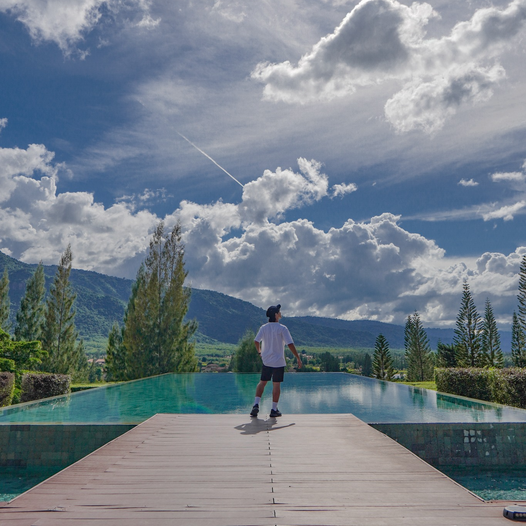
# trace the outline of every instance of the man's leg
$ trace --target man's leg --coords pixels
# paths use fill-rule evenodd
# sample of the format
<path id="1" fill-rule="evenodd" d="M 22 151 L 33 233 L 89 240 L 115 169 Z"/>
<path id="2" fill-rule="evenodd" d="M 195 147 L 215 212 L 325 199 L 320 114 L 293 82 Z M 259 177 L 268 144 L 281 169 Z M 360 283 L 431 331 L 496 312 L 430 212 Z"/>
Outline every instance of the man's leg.
<path id="1" fill-rule="evenodd" d="M 281 384 L 278 382 L 273 382 L 273 401 L 276 405 L 279 401 L 280 395 L 280 388 Z"/>
<path id="2" fill-rule="evenodd" d="M 263 381 L 261 380 L 258 384 L 256 390 L 256 395 L 254 396 L 261 398 L 267 383 L 267 381 Z"/>
<path id="3" fill-rule="evenodd" d="M 266 385 L 268 381 L 261 380 L 257 385 L 255 398 L 254 405 L 249 415 L 256 418 L 259 412 L 259 404 Z"/>

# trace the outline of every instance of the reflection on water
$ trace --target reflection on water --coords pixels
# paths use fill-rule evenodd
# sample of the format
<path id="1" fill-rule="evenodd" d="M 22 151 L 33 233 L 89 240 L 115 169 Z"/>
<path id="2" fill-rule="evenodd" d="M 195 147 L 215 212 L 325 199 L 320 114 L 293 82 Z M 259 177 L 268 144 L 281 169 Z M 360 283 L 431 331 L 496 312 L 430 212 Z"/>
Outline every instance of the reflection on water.
<path id="1" fill-rule="evenodd" d="M 257 374 L 201 374 L 166 375 L 89 390 L 45 401 L 31 403 L 0 410 L 0 423 L 16 422 L 113 423 L 138 423 L 157 413 L 248 413 L 252 405 L 255 389 L 259 379 Z M 425 422 L 526 422 L 526 411 L 434 392 L 419 388 L 342 373 L 290 373 L 285 376 L 279 408 L 284 414 L 333 413 L 351 413 L 368 423 Z M 271 406 L 271 385 L 268 385 L 262 401 L 260 417 L 265 417 Z"/>

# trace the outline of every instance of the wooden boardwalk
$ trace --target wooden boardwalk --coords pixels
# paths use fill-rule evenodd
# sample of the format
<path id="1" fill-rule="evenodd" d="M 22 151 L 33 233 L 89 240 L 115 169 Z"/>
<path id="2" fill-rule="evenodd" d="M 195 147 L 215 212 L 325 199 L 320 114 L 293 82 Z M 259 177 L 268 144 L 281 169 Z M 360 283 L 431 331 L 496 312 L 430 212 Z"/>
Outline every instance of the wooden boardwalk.
<path id="1" fill-rule="evenodd" d="M 502 516 L 503 503 L 485 503 L 422 461 L 403 447 L 351 415 L 286 415 L 279 419 L 252 419 L 243 415 L 157 415 L 149 420 L 1 508 L 0 521 L 1 526 L 122 526 L 148 525 L 223 526 L 289 525 L 452 526 L 491 526 L 511 523 Z"/>

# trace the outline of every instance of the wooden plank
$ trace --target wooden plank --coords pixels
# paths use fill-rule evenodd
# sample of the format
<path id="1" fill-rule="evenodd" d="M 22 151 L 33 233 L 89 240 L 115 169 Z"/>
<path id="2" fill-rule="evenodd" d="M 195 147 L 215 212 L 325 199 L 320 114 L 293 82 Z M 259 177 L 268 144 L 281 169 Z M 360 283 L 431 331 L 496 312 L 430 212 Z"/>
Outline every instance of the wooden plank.
<path id="1" fill-rule="evenodd" d="M 0 523 L 4 526 L 122 525 L 249 526 L 340 526 L 367 525 L 486 526 L 510 523 L 502 515 L 503 503 L 485 503 L 396 443 L 351 415 L 290 415 L 277 419 L 251 419 L 243 415 L 157 415 L 149 420 L 11 502 L 0 507 Z"/>

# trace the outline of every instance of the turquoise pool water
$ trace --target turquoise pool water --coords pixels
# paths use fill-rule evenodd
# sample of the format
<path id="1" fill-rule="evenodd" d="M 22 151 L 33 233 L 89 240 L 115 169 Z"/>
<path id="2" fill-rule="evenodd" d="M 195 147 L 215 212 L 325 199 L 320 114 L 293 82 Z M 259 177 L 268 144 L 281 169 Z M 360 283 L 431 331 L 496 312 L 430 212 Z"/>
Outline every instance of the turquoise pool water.
<path id="1" fill-rule="evenodd" d="M 47 470 L 42 469 L 40 470 L 20 470 L 14 471 L 8 470 L 0 473 L 0 502 L 4 502 L 9 501 L 47 479 L 59 471 L 58 469 L 54 470 L 47 469 Z"/>
<path id="2" fill-rule="evenodd" d="M 171 374 L 89 390 L 51 399 L 14 406 L 0 411 L 0 423 L 139 423 L 157 413 L 248 413 L 253 402 L 255 388 L 259 378 L 258 374 L 213 374 Z M 480 402 L 399 384 L 343 373 L 290 373 L 286 375 L 279 407 L 283 414 L 351 413 L 368 423 L 496 422 L 526 422 L 526 411 L 496 404 Z M 262 415 L 270 411 L 270 385 L 261 405 Z"/>
<path id="3" fill-rule="evenodd" d="M 460 468 L 446 468 L 441 470 L 448 476 L 480 497 L 485 500 L 503 500 L 526 501 L 526 469 L 505 470 L 491 469 L 493 470 Z"/>

